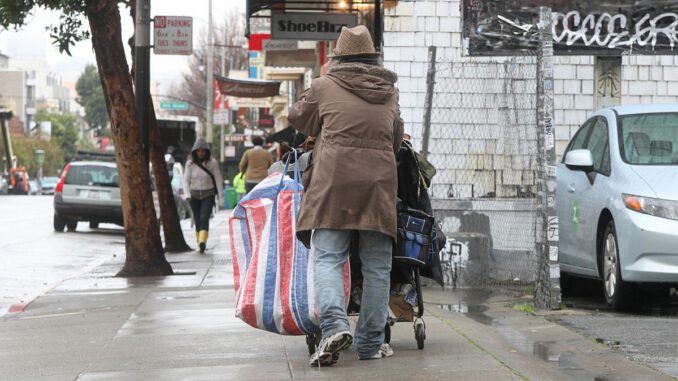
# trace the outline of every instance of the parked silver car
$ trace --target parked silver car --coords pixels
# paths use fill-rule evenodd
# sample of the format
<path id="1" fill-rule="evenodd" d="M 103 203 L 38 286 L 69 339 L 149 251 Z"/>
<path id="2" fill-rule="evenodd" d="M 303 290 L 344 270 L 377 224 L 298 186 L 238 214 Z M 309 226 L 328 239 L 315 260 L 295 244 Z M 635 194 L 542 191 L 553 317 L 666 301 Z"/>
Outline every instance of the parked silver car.
<path id="1" fill-rule="evenodd" d="M 115 162 L 109 161 L 76 161 L 70 163 L 65 167 L 60 180 L 55 189 L 54 202 L 54 230 L 62 233 L 66 227 L 71 231 L 75 231 L 79 221 L 88 221 L 91 229 L 98 228 L 99 223 L 113 223 L 123 226 L 123 216 L 117 168 Z"/>
<path id="2" fill-rule="evenodd" d="M 678 284 L 678 104 L 672 105 L 639 105 L 614 107 L 601 110 L 584 123 L 571 140 L 557 169 L 557 199 L 560 239 L 559 259 L 564 282 L 570 274 L 603 280 L 607 303 L 618 309 L 634 307 L 640 302 L 639 285 L 646 284 L 659 285 L 663 290 Z"/>

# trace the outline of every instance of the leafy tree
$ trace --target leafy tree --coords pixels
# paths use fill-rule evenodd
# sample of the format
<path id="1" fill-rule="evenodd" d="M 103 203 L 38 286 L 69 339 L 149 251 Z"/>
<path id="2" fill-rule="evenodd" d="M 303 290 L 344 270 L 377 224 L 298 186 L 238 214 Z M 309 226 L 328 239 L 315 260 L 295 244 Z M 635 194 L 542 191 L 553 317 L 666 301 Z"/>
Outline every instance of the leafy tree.
<path id="1" fill-rule="evenodd" d="M 140 139 L 140 129 L 133 85 L 122 39 L 119 3 L 130 5 L 135 1 L 99 0 L 34 0 L 28 1 L 0 0 L 0 28 L 19 28 L 25 24 L 27 15 L 37 7 L 61 12 L 60 24 L 49 28 L 51 38 L 61 51 L 69 54 L 70 47 L 76 42 L 91 37 L 114 140 L 124 219 L 126 259 L 119 276 L 167 275 L 174 273 L 164 255 L 157 218 L 154 210 L 148 166 Z M 84 29 L 83 14 L 89 26 L 89 31 Z"/>
<path id="2" fill-rule="evenodd" d="M 36 115 L 36 120 L 39 122 L 47 121 L 51 122 L 51 134 L 52 138 L 58 145 L 63 153 L 65 160 L 68 161 L 75 157 L 78 147 L 79 133 L 77 116 L 73 114 L 69 113 L 60 114 L 47 112 L 46 110 L 40 110 Z"/>
<path id="3" fill-rule="evenodd" d="M 22 136 L 12 136 L 12 149 L 13 153 L 17 158 L 17 165 L 25 167 L 31 177 L 36 177 L 39 167 L 36 161 L 35 155 L 35 151 L 39 149 L 45 151 L 45 157 L 43 167 L 43 172 L 44 176 L 57 176 L 65 163 L 63 154 L 58 144 L 54 141 L 49 141 L 38 138 L 34 138 Z M 0 154 L 2 158 L 5 154 L 4 149 L 4 145 L 0 145 Z"/>
<path id="4" fill-rule="evenodd" d="M 78 79 L 76 85 L 76 89 L 79 96 L 78 103 L 85 108 L 85 119 L 90 129 L 94 129 L 100 131 L 108 125 L 108 116 L 106 106 L 106 102 L 104 96 L 100 78 L 96 66 L 88 63 L 81 75 Z"/>

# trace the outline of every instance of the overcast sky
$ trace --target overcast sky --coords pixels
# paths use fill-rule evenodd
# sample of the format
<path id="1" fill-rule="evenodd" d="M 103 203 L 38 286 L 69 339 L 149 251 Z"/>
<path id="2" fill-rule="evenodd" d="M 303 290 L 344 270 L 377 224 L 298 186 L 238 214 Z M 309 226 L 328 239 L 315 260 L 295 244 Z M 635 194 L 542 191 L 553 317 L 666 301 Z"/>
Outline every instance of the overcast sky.
<path id="1" fill-rule="evenodd" d="M 12 31 L 0 31 L 0 52 L 14 58 L 29 59 L 45 59 L 55 72 L 60 73 L 65 81 L 75 81 L 87 63 L 96 63 L 90 41 L 83 41 L 71 49 L 72 57 L 62 54 L 53 46 L 45 29 L 49 25 L 58 23 L 59 12 L 50 12 L 39 8 L 35 13 L 27 18 L 27 26 L 18 32 Z M 194 47 L 197 46 L 199 34 L 206 33 L 208 14 L 208 0 L 151 0 L 151 16 L 162 15 L 193 16 L 194 20 Z M 182 73 L 186 71 L 188 66 L 188 58 L 184 56 L 172 56 L 151 54 L 151 77 L 161 85 L 159 91 L 163 93 L 168 90 L 172 83 L 178 83 Z M 213 0 L 213 18 L 215 25 L 220 24 L 220 20 L 230 11 L 234 10 L 244 14 L 245 0 Z M 124 43 L 133 34 L 133 22 L 126 9 L 122 14 L 123 38 Z"/>

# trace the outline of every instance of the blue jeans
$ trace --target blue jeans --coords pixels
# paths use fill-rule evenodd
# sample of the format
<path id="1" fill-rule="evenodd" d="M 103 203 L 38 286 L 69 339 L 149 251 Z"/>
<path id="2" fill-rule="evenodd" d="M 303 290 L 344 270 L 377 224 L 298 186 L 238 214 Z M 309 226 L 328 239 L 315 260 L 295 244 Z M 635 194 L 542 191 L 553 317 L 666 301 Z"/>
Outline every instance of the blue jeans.
<path id="1" fill-rule="evenodd" d="M 363 358 L 374 355 L 384 341 L 384 330 L 387 319 L 390 284 L 390 275 L 392 260 L 392 238 L 382 233 L 370 231 L 360 231 L 360 258 L 362 263 L 363 291 L 359 318 L 355 334 L 355 342 L 359 357 Z M 346 331 L 350 329 L 346 311 L 347 302 L 344 295 L 343 280 L 343 268 L 349 257 L 350 230 L 336 230 L 316 229 L 312 236 L 312 248 L 315 254 L 314 267 L 314 277 L 315 299 L 323 337 L 327 337 L 342 331 Z"/>

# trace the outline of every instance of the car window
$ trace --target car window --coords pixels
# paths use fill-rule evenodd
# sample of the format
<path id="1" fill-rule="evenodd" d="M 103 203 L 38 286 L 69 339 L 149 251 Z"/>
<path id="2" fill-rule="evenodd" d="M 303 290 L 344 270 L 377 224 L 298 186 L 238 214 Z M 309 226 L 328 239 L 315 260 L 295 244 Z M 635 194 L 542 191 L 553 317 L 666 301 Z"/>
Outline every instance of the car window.
<path id="1" fill-rule="evenodd" d="M 96 186 L 119 187 L 118 178 L 119 180 L 117 169 L 110 167 L 93 164 L 89 165 L 75 165 L 71 166 L 65 180 L 65 184 L 77 185 L 81 185 L 85 186 L 90 185 Z"/>
<path id="2" fill-rule="evenodd" d="M 585 144 L 586 138 L 591 128 L 595 121 L 595 118 L 589 120 L 583 124 L 583 126 L 576 132 L 574 136 L 571 140 L 566 150 L 562 160 L 564 162 L 565 157 L 568 152 L 579 149 L 583 149 Z"/>
<path id="3" fill-rule="evenodd" d="M 596 121 L 587 140 L 585 148 L 592 152 L 591 153 L 593 158 L 594 170 L 599 173 L 609 175 L 609 135 L 607 123 L 605 118 L 599 117 Z"/>
<path id="4" fill-rule="evenodd" d="M 619 118 L 620 151 L 623 160 L 627 163 L 635 165 L 678 165 L 678 113 L 658 113 L 654 114 L 626 115 Z"/>

